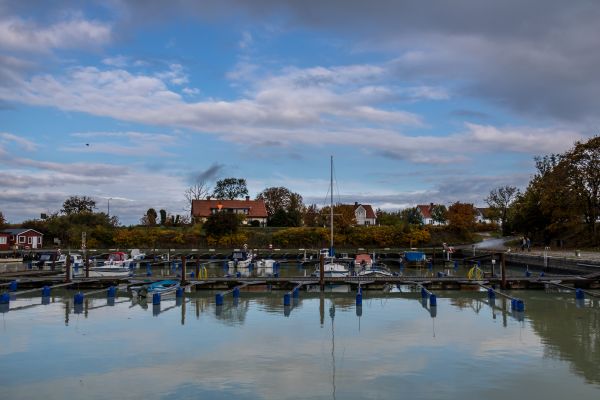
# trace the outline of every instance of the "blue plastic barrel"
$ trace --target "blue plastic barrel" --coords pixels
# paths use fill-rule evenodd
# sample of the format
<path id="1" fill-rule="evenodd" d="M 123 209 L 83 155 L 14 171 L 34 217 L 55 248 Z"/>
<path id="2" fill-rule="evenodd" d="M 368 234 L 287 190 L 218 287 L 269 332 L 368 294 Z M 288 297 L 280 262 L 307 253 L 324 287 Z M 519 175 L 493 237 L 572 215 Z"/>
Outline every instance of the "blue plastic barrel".
<path id="1" fill-rule="evenodd" d="M 160 293 L 154 293 L 152 297 L 152 301 L 153 305 L 160 305 L 161 301 L 161 297 Z"/>
<path id="2" fill-rule="evenodd" d="M 51 292 L 51 288 L 47 285 L 42 288 L 42 297 L 49 297 Z"/>

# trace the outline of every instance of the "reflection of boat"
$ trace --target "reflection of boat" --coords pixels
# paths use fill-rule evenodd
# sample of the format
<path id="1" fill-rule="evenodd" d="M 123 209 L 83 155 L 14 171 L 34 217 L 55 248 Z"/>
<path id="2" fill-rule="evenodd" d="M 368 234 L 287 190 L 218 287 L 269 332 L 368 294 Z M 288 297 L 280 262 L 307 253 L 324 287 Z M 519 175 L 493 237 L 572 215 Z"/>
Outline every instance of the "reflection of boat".
<path id="1" fill-rule="evenodd" d="M 324 287 L 324 292 L 339 293 L 351 293 L 351 286 L 347 284 L 326 284 Z M 321 292 L 320 285 L 306 285 L 306 291 L 309 293 L 314 293 Z"/>
<path id="2" fill-rule="evenodd" d="M 134 295 L 141 297 L 150 298 L 156 293 L 162 294 L 160 296 L 165 296 L 170 295 L 175 293 L 180 286 L 179 281 L 171 280 L 162 280 L 164 281 L 159 281 L 148 284 L 133 286 L 130 289 Z"/>
<path id="3" fill-rule="evenodd" d="M 330 247 L 329 251 L 330 261 L 325 263 L 324 262 L 323 271 L 324 277 L 346 277 L 350 274 L 347 266 L 338 262 L 334 262 L 335 253 L 334 249 L 333 232 L 333 194 L 333 156 L 331 156 L 330 167 Z M 316 269 L 312 274 L 312 276 L 320 277 L 320 265 L 318 265 Z"/>
<path id="4" fill-rule="evenodd" d="M 390 271 L 388 267 L 382 264 L 378 264 L 376 265 L 372 265 L 368 267 L 365 267 L 358 271 L 357 274 L 358 276 L 381 277 L 390 277 L 395 275 Z"/>
<path id="5" fill-rule="evenodd" d="M 276 265 L 276 261 L 271 259 L 262 259 L 260 260 L 255 260 L 254 264 L 256 269 L 256 272 L 257 276 L 266 276 L 273 275 Z"/>

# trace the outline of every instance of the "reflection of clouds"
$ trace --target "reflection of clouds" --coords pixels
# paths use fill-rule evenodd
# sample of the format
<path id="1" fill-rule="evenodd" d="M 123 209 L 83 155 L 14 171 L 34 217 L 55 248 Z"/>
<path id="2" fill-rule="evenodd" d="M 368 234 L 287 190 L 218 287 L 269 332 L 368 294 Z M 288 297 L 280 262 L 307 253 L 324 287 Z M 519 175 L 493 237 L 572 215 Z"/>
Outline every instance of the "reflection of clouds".
<path id="1" fill-rule="evenodd" d="M 186 325 L 180 325 L 182 308 L 173 308 L 153 318 L 151 309 L 129 308 L 129 303 L 90 310 L 88 317 L 72 315 L 69 327 L 63 325 L 64 304 L 58 303 L 8 314 L 8 330 L 1 335 L 9 343 L 16 336 L 29 339 L 29 345 L 19 350 L 21 361 L 0 377 L 5 394 L 12 398 L 34 398 L 43 392 L 48 399 L 93 397 L 100 398 L 232 398 L 328 398 L 331 394 L 331 299 L 325 298 L 325 322 L 322 329 L 319 322 L 319 299 L 302 294 L 300 304 L 285 319 L 280 295 L 260 296 L 243 293 L 238 307 L 244 307 L 244 322 L 236 323 L 238 316 L 230 315 L 231 321 L 224 324 L 225 313 L 216 317 L 213 294 L 189 298 L 186 304 Z M 477 314 L 470 309 L 454 307 L 448 298 L 438 298 L 438 315 L 435 321 L 436 337 L 432 337 L 432 320 L 418 299 L 374 298 L 372 292 L 364 302 L 360 332 L 357 318 L 346 298 L 335 297 L 336 383 L 339 398 L 393 398 L 399 393 L 425 398 L 429 395 L 471 398 L 483 395 L 494 381 L 502 380 L 506 391 L 525 390 L 531 381 L 547 376 L 557 378 L 545 385 L 561 382 L 561 387 L 571 390 L 581 383 L 557 360 L 542 360 L 540 341 L 528 325 L 512 321 L 505 328 L 492 318 L 487 305 Z M 42 370 L 33 376 L 26 371 L 40 358 L 40 354 L 53 357 L 51 370 Z M 90 307 L 104 305 L 106 299 L 90 299 Z M 530 380 L 516 381 L 513 376 L 526 372 Z M 477 375 L 476 384 L 458 385 L 454 383 L 473 380 Z M 577 389 L 584 395 L 593 389 L 587 386 Z M 0 363 L 9 360 L 6 354 L 0 353 Z M 52 345 L 58 348 L 55 353 L 47 354 Z M 175 303 L 163 302 L 163 310 Z M 41 326 L 45 335 L 37 335 Z"/>

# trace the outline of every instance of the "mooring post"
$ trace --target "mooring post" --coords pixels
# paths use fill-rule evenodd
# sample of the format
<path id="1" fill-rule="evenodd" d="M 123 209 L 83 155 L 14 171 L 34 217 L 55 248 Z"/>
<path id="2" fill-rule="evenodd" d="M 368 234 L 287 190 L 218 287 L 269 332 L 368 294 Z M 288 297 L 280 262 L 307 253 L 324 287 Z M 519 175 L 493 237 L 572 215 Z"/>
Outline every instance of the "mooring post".
<path id="1" fill-rule="evenodd" d="M 184 285 L 186 282 L 186 257 L 187 256 L 183 255 L 181 257 L 181 285 Z"/>
<path id="2" fill-rule="evenodd" d="M 195 266 L 195 278 L 198 280 L 200 280 L 200 260 L 198 259 Z"/>
<path id="3" fill-rule="evenodd" d="M 507 285 L 506 282 L 506 259 L 505 254 L 503 251 L 500 255 L 501 263 L 501 287 L 504 291 L 505 290 Z"/>
<path id="4" fill-rule="evenodd" d="M 89 255 L 86 253 L 84 261 L 85 273 L 85 277 L 88 278 L 89 278 L 89 268 L 90 270 L 89 261 Z"/>
<path id="5" fill-rule="evenodd" d="M 66 256 L 65 267 L 65 282 L 67 283 L 71 282 L 72 275 L 71 272 L 71 258 L 69 253 L 68 252 Z"/>
<path id="6" fill-rule="evenodd" d="M 319 274 L 320 290 L 322 292 L 324 292 L 324 263 L 324 255 L 322 254 L 320 254 L 320 270 Z"/>

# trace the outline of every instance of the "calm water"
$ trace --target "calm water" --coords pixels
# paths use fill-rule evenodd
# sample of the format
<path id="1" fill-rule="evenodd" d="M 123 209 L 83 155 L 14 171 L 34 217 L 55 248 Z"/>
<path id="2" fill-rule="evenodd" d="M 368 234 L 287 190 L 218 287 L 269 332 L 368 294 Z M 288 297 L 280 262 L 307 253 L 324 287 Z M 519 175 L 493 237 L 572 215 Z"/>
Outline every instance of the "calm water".
<path id="1" fill-rule="evenodd" d="M 422 399 L 600 399 L 600 303 L 588 300 L 577 305 L 571 293 L 513 292 L 525 300 L 526 310 L 521 316 L 510 312 L 510 305 L 498 299 L 492 309 L 483 292 L 438 292 L 438 306 L 433 314 L 417 293 L 397 293 L 365 292 L 361 313 L 354 305 L 354 295 L 301 293 L 300 302 L 290 309 L 282 307 L 282 292 L 260 294 L 244 292 L 236 305 L 229 295 L 223 307 L 215 307 L 213 292 L 187 293 L 183 303 L 164 299 L 160 309 L 119 296 L 112 306 L 100 295 L 88 298 L 83 308 L 74 309 L 71 292 L 56 292 L 47 305 L 38 297 L 17 297 L 1 315 L 0 336 L 0 391 L 5 399 L 54 399 L 77 398 L 116 399 L 330 399 L 399 398 Z"/>

